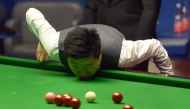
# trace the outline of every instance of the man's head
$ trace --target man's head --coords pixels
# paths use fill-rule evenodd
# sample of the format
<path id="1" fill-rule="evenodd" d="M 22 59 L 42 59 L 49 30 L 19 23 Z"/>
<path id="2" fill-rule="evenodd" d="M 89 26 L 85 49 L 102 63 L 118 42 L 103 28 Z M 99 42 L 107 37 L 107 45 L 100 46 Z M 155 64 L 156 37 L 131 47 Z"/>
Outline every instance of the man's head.
<path id="1" fill-rule="evenodd" d="M 64 52 L 67 57 L 68 63 L 70 68 L 75 75 L 81 79 L 90 79 L 100 67 L 101 57 L 102 59 L 101 45 L 100 38 L 95 29 L 90 29 L 86 28 L 76 27 L 76 28 L 68 33 L 66 38 L 64 41 Z"/>

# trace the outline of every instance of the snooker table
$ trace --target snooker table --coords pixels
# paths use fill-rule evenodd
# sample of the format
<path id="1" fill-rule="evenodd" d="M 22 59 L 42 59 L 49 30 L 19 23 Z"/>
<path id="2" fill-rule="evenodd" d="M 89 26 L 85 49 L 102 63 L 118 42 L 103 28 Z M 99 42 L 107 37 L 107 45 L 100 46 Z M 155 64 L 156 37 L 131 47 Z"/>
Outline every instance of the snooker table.
<path id="1" fill-rule="evenodd" d="M 80 109 L 122 109 L 125 104 L 130 104 L 136 109 L 190 109 L 190 80 L 188 79 L 177 78 L 155 75 L 115 70 L 102 70 L 98 72 L 92 80 L 88 81 L 82 81 L 73 75 L 68 72 L 67 68 L 59 63 L 54 62 L 50 62 L 46 64 L 40 64 L 37 60 L 33 60 L 17 58 L 12 57 L 0 56 L 0 92 L 1 96 L 0 101 L 0 109 L 71 109 L 71 107 L 63 107 L 65 106 L 58 107 L 54 104 L 47 104 L 44 98 L 45 94 L 50 91 L 56 94 L 60 94 L 69 93 L 74 97 L 81 99 L 81 104 Z M 93 91 L 96 93 L 97 97 L 94 103 L 87 103 L 84 97 L 87 91 Z M 120 92 L 123 94 L 123 98 L 122 103 L 116 104 L 112 101 L 111 97 L 114 92 Z"/>

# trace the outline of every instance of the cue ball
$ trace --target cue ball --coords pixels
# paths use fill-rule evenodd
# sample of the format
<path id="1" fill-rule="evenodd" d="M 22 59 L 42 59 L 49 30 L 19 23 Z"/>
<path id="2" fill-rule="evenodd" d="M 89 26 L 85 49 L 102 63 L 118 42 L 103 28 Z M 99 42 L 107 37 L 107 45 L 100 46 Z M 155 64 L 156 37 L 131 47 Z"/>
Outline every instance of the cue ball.
<path id="1" fill-rule="evenodd" d="M 45 98 L 46 102 L 50 104 L 53 103 L 56 95 L 52 92 L 49 92 L 45 94 Z"/>
<path id="2" fill-rule="evenodd" d="M 130 105 L 126 105 L 122 108 L 125 109 L 135 109 Z"/>
<path id="3" fill-rule="evenodd" d="M 96 94 L 92 91 L 90 91 L 85 94 L 85 98 L 87 101 L 87 102 L 91 103 L 95 101 L 96 97 Z"/>
<path id="4" fill-rule="evenodd" d="M 116 103 L 120 103 L 122 101 L 123 97 L 121 93 L 119 92 L 115 92 L 112 96 L 112 100 Z"/>
<path id="5" fill-rule="evenodd" d="M 77 98 L 72 98 L 70 101 L 70 106 L 74 109 L 78 109 L 80 107 L 81 103 L 79 99 Z"/>

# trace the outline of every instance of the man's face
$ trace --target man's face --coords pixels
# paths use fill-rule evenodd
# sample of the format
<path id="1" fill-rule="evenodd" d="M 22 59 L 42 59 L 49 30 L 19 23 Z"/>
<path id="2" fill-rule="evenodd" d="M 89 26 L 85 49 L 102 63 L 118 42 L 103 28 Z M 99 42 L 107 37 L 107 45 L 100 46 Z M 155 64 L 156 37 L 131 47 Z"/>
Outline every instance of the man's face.
<path id="1" fill-rule="evenodd" d="M 79 59 L 75 59 L 71 57 L 69 57 L 67 58 L 69 66 L 73 73 L 78 77 L 83 80 L 87 80 L 91 79 L 92 76 L 96 73 L 100 66 L 102 54 L 101 56 L 100 54 L 99 58 L 94 58 L 96 57 L 92 56 L 85 58 Z"/>

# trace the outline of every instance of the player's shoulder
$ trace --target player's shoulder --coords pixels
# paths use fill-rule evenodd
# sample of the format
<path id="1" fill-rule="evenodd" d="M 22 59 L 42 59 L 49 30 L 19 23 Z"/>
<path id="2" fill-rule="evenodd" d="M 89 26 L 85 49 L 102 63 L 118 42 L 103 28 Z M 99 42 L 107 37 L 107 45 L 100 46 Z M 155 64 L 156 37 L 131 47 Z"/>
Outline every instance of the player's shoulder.
<path id="1" fill-rule="evenodd" d="M 89 28 L 100 29 L 104 28 L 107 29 L 116 29 L 112 27 L 107 25 L 101 24 L 85 24 L 83 25 L 79 25 L 79 27 Z"/>

